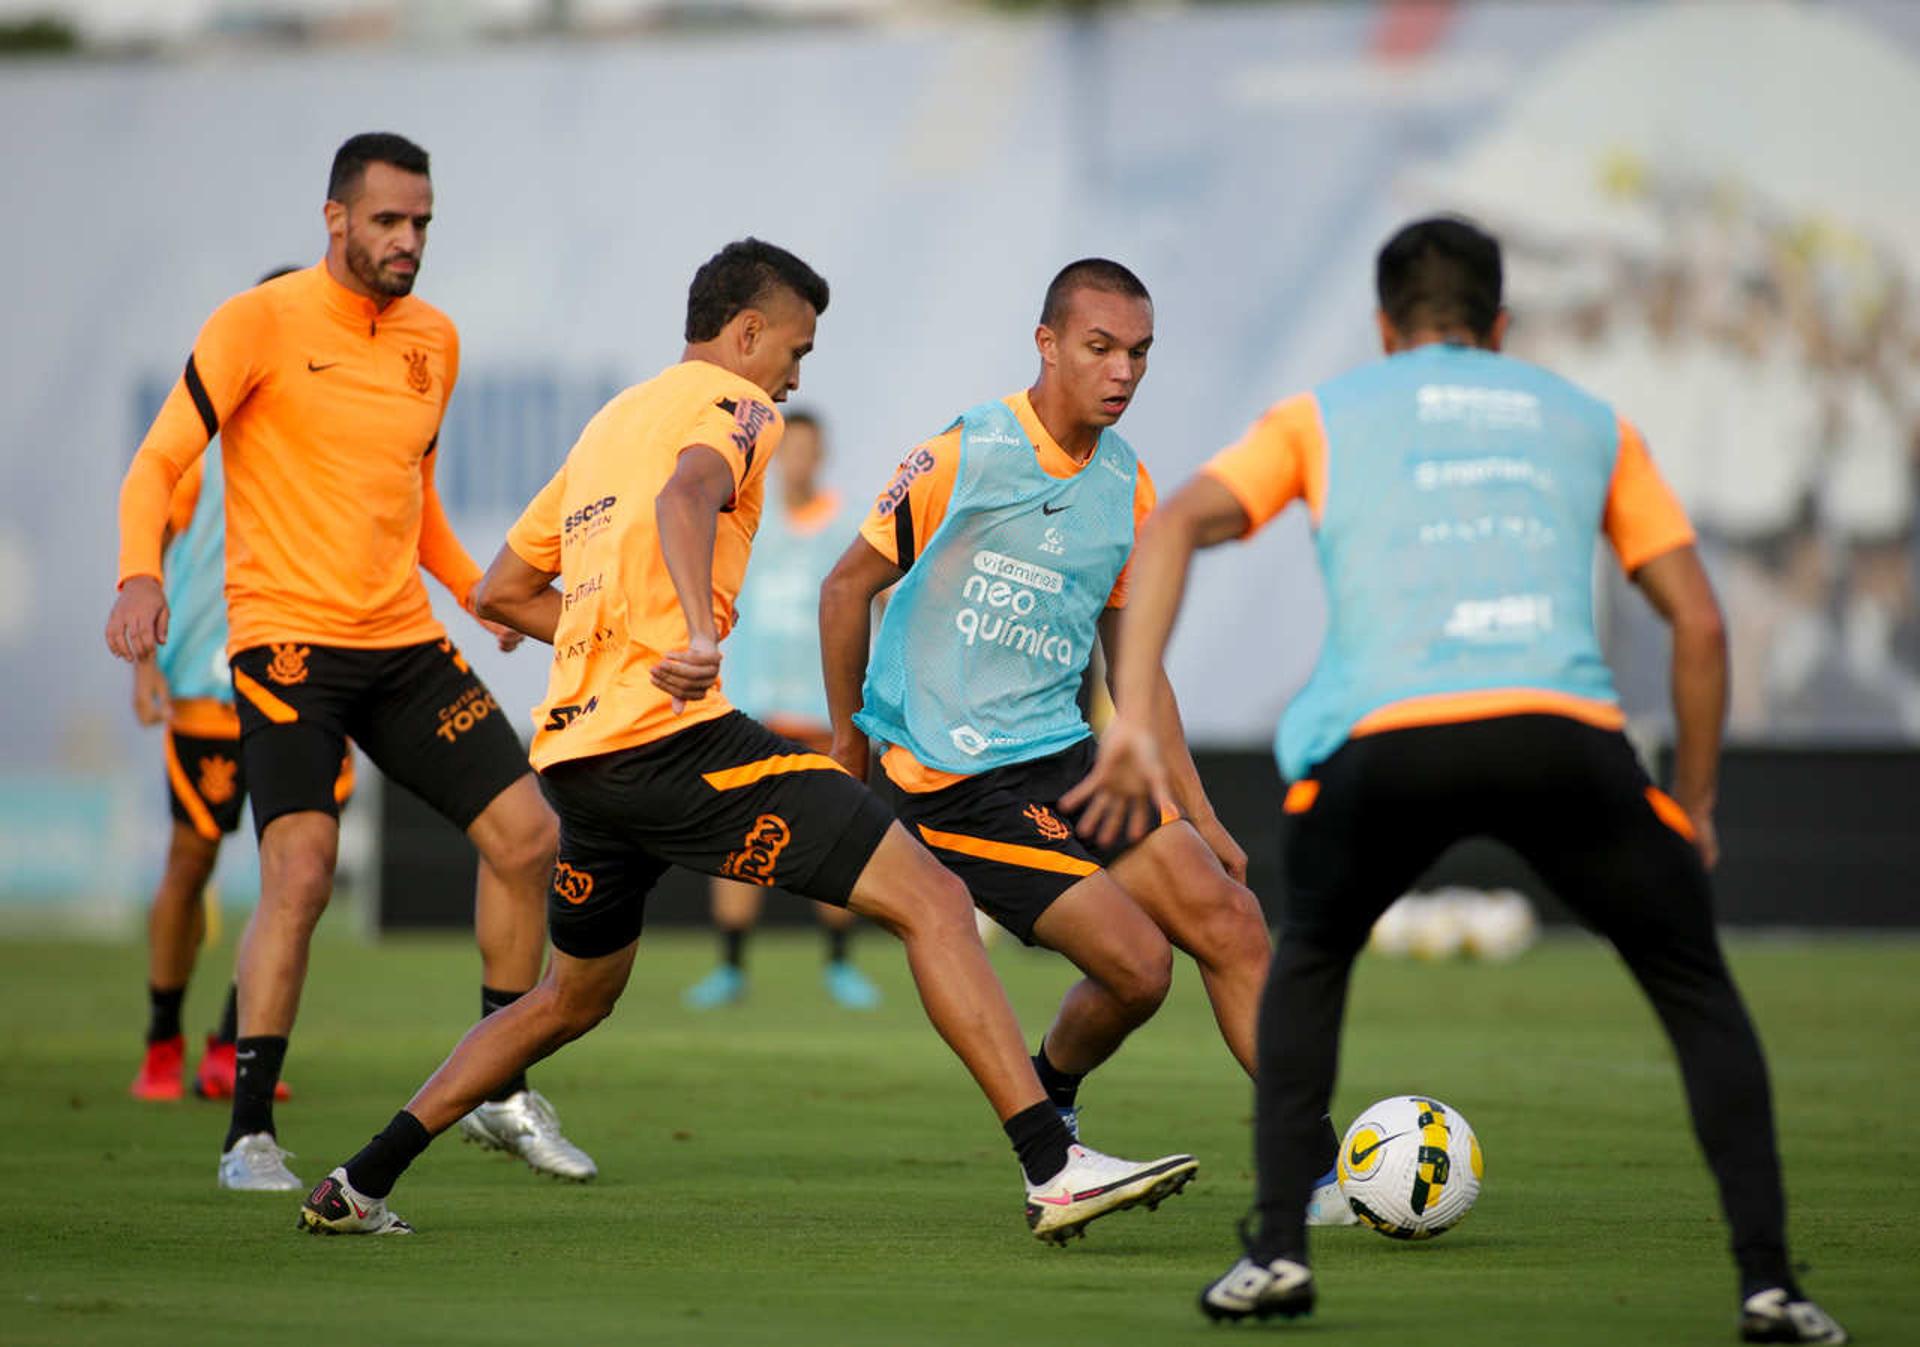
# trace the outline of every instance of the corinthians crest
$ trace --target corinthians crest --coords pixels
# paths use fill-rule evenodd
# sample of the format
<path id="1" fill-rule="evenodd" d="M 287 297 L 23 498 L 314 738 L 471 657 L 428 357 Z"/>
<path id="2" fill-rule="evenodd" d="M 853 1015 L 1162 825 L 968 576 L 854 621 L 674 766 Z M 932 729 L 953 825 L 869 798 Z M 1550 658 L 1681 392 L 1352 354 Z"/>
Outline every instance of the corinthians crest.
<path id="1" fill-rule="evenodd" d="M 426 394 L 431 390 L 432 382 L 427 353 L 417 348 L 412 348 L 405 353 L 405 359 L 408 367 L 407 378 L 408 386 L 419 394 Z"/>

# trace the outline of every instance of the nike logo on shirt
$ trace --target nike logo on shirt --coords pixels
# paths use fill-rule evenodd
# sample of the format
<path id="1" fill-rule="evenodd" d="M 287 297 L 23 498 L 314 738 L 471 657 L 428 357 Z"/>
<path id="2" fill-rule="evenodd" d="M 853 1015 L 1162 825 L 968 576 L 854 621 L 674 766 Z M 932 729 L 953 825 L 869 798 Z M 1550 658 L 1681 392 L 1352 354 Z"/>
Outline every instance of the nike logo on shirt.
<path id="1" fill-rule="evenodd" d="M 1055 506 L 1044 504 L 1042 506 L 1042 513 L 1046 515 L 1052 515 L 1063 511 L 1071 507 L 1067 504 Z"/>
<path id="2" fill-rule="evenodd" d="M 310 372 L 321 372 L 336 366 L 341 362 L 335 361 L 336 362 L 316 363 L 310 358 L 306 366 Z"/>

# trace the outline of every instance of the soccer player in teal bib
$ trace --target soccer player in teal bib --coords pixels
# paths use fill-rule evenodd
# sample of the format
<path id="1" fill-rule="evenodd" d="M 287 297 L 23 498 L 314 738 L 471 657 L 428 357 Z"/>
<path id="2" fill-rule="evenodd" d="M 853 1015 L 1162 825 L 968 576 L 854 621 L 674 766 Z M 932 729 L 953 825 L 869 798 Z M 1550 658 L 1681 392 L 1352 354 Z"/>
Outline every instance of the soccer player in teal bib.
<path id="1" fill-rule="evenodd" d="M 1170 684 L 1157 682 L 1153 729 L 1175 771 L 1173 802 L 1160 825 L 1140 842 L 1106 847 L 1077 836 L 1060 796 L 1091 767 L 1094 739 L 1078 697 L 1097 640 L 1110 659 L 1137 527 L 1154 503 L 1152 483 L 1132 448 L 1113 430 L 1143 379 L 1154 329 L 1151 297 L 1135 275 L 1112 261 L 1088 258 L 1065 267 L 1049 286 L 1035 338 L 1042 366 L 1033 388 L 965 411 L 943 434 L 911 451 L 821 591 L 822 653 L 837 761 L 858 776 L 866 772 L 870 742 L 885 746 L 881 766 L 900 791 L 899 818 L 967 883 L 976 905 L 1025 942 L 1061 951 L 1087 976 L 1069 990 L 1033 1057 L 1036 1070 L 1064 1119 L 1076 1121 L 1079 1083 L 1157 1010 L 1168 990 L 1174 945 L 1196 959 L 1227 1045 L 1246 1070 L 1253 1070 L 1255 1015 L 1271 947 L 1262 914 L 1244 880 L 1245 854 L 1215 817 L 1186 747 Z M 869 661 L 870 602 L 891 585 L 892 590 Z"/>
<path id="2" fill-rule="evenodd" d="M 1516 849 L 1579 915 L 1614 944 L 1667 1030 L 1731 1233 L 1747 1342 L 1845 1343 L 1847 1334 L 1796 1285 L 1786 1247 L 1784 1202 L 1764 1055 L 1716 940 L 1707 870 L 1718 856 L 1712 817 L 1727 690 L 1723 619 L 1684 513 L 1655 470 L 1639 432 L 1605 403 L 1544 369 L 1499 354 L 1507 324 L 1498 242 L 1464 219 L 1434 218 L 1405 226 L 1377 257 L 1378 324 L 1386 357 L 1278 404 L 1166 505 L 1141 541 L 1139 587 L 1115 670 L 1116 710 L 1093 775 L 1070 795 L 1095 837 L 1139 831 L 1172 784 L 1152 720 L 1159 670 L 1193 551 L 1253 533 L 1297 499 L 1308 505 L 1328 604 L 1328 630 L 1314 674 L 1284 715 L 1276 748 L 1288 779 L 1287 908 L 1261 1011 L 1256 1118 L 1257 1200 L 1242 1259 L 1201 1293 L 1201 1309 L 1212 1319 L 1302 1315 L 1316 1299 L 1304 1225 L 1317 1174 L 1351 966 L 1377 918 L 1449 845 L 1487 834 Z M 1676 762 L 1672 797 L 1652 786 L 1621 730 L 1625 721 L 1596 635 L 1591 600 L 1600 538 L 1673 630 L 1672 682 Z"/>

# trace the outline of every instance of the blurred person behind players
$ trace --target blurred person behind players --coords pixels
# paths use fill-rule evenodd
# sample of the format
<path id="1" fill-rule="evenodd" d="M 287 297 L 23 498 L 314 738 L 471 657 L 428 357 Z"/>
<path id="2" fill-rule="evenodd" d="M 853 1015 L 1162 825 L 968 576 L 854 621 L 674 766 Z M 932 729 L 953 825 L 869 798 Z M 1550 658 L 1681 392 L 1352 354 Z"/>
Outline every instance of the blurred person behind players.
<path id="1" fill-rule="evenodd" d="M 843 516 L 840 493 L 819 484 L 827 449 L 819 419 L 805 410 L 787 411 L 778 460 L 779 491 L 770 494 L 738 602 L 739 622 L 729 637 L 725 691 L 731 703 L 775 732 L 820 753 L 830 750 L 832 733 L 820 671 L 818 608 L 819 586 L 837 558 L 841 543 L 835 525 Z M 683 995 L 688 1006 L 703 1010 L 737 1002 L 747 995 L 746 944 L 762 910 L 763 887 L 716 876 L 710 881 L 712 916 L 720 937 L 721 962 Z M 880 991 L 850 960 L 853 912 L 833 904 L 815 903 L 827 950 L 823 982 L 834 1002 L 848 1009 L 873 1009 L 880 1003 Z"/>

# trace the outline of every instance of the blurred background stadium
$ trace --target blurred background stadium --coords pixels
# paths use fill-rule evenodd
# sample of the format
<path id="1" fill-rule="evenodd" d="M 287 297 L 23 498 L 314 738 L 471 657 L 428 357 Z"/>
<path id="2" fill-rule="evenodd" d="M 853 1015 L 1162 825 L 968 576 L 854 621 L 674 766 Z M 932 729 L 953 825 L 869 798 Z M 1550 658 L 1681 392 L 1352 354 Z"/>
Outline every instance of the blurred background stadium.
<path id="1" fill-rule="evenodd" d="M 1062 261 L 1096 252 L 1126 261 L 1154 290 L 1159 327 L 1152 374 L 1123 428 L 1166 488 L 1278 398 L 1372 354 L 1371 253 L 1395 222 L 1432 207 L 1470 211 L 1507 238 L 1515 348 L 1586 382 L 1637 419 L 1696 520 L 1730 615 L 1735 674 L 1720 893 L 1729 920 L 1772 924 L 1911 925 L 1920 838 L 1920 609 L 1915 514 L 1920 427 L 1920 6 L 1895 0 L 1765 3 L 964 4 L 906 0 L 0 0 L 0 168 L 8 307 L 0 354 L 0 923 L 135 929 L 165 842 L 158 736 L 135 727 L 127 671 L 104 653 L 98 629 L 112 595 L 116 483 L 207 312 L 266 269 L 319 257 L 325 167 L 347 134 L 396 129 L 431 150 L 438 203 L 420 292 L 460 324 L 464 353 L 438 480 L 463 539 L 482 562 L 606 395 L 676 359 L 686 278 L 722 241 L 753 232 L 796 249 L 835 286 L 800 398 L 829 428 L 831 484 L 859 500 L 878 488 L 901 451 L 969 402 L 1024 385 L 1039 294 Z M 1204 560 L 1171 666 L 1222 808 L 1253 855 L 1262 896 L 1277 897 L 1272 726 L 1313 663 L 1322 615 L 1303 518 Z M 377 796 L 351 814 L 344 865 L 371 910 L 437 886 L 461 850 Z M 1637 737 L 1656 756 L 1666 728 L 1664 645 L 1630 590 L 1608 585 L 1606 627 Z M 540 650 L 500 657 L 457 612 L 448 623 L 518 722 L 545 681 Z M 254 861 L 244 835 L 222 860 L 226 899 L 251 901 Z M 1449 878 L 1528 885 L 1498 857 L 1457 858 Z"/>

